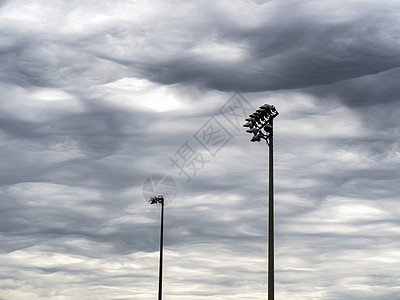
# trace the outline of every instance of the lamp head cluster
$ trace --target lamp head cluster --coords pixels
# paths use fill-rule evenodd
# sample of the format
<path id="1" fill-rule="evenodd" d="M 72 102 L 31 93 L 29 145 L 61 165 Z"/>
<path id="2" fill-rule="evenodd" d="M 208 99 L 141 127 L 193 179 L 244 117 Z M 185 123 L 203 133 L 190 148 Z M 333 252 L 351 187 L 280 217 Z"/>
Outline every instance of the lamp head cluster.
<path id="1" fill-rule="evenodd" d="M 164 202 L 164 197 L 161 195 L 157 195 L 159 196 L 154 196 L 152 197 L 148 200 L 150 204 L 162 204 L 163 206 Z"/>
<path id="2" fill-rule="evenodd" d="M 279 114 L 274 105 L 264 104 L 246 119 L 244 119 L 248 122 L 244 124 L 243 127 L 247 127 L 249 128 L 246 132 L 254 134 L 250 142 L 260 141 L 264 138 L 269 144 L 269 137 L 272 136 L 273 126 L 273 119 Z"/>

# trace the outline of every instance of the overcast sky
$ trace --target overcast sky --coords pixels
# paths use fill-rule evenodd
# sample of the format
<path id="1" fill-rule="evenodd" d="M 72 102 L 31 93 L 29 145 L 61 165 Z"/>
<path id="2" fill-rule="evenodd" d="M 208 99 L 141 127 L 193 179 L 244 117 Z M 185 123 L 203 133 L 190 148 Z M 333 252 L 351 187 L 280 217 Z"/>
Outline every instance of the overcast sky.
<path id="1" fill-rule="evenodd" d="M 157 298 L 160 208 L 148 204 L 142 194 L 148 195 L 150 178 L 155 186 L 154 194 L 164 190 L 165 183 L 177 185 L 177 194 L 171 193 L 165 215 L 164 300 L 266 299 L 267 287 L 267 235 L 268 153 L 266 143 L 253 143 L 241 125 L 246 115 L 266 103 L 275 105 L 280 114 L 275 120 L 274 150 L 276 222 L 275 298 L 289 300 L 398 299 L 400 292 L 400 123 L 400 4 L 398 0 L 274 0 L 200 1 L 2 0 L 0 7 L 0 299 L 125 299 L 148 300 Z"/>

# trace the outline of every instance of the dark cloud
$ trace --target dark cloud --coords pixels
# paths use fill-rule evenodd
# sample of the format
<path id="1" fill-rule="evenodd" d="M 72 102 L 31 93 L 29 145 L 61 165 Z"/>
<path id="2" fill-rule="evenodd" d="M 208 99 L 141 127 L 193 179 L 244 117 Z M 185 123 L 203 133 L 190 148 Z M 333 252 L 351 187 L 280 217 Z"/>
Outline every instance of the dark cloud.
<path id="1" fill-rule="evenodd" d="M 185 82 L 198 82 L 210 88 L 228 91 L 238 90 L 243 92 L 298 88 L 332 83 L 382 72 L 398 67 L 400 61 L 398 55 L 395 22 L 396 15 L 390 6 L 377 4 L 363 5 L 362 10 L 356 5 L 348 5 L 344 9 L 342 17 L 330 7 L 312 6 L 311 2 L 302 4 L 297 3 L 281 4 L 272 3 L 257 13 L 257 23 L 252 26 L 243 26 L 240 14 L 228 19 L 221 11 L 221 15 L 213 14 L 212 24 L 213 24 L 212 38 L 205 39 L 204 33 L 194 31 L 191 43 L 177 44 L 172 55 L 147 56 L 146 60 L 135 66 L 147 78 L 165 84 Z M 160 42 L 164 42 L 169 37 L 162 37 Z"/>
<path id="2" fill-rule="evenodd" d="M 206 2 L 196 5 L 186 5 L 172 11 L 169 17 L 154 10 L 146 11 L 145 15 L 157 19 L 157 23 L 151 25 L 138 16 L 120 26 L 116 25 L 124 15 L 105 18 L 106 7 L 97 7 L 98 16 L 105 19 L 96 26 L 95 16 L 86 11 L 89 19 L 79 25 L 67 23 L 71 28 L 60 27 L 56 32 L 44 31 L 43 25 L 33 35 L 19 25 L 14 37 L 8 37 L 8 42 L 3 48 L 3 58 L 5 70 L 3 80 L 40 86 L 92 85 L 99 82 L 110 82 L 125 76 L 139 75 L 161 84 L 186 83 L 196 83 L 212 89 L 248 92 L 298 88 L 326 84 L 383 72 L 398 67 L 399 63 L 395 5 L 388 3 L 339 3 L 322 6 L 312 1 L 299 4 L 288 1 L 284 3 L 272 2 L 261 5 L 240 3 L 226 7 Z M 70 5 L 54 7 L 55 16 L 64 14 L 63 9 L 67 10 L 66 21 L 71 22 L 88 7 L 77 8 Z M 172 3 L 158 3 L 166 9 L 172 8 Z M 10 23 L 10 30 L 15 30 L 15 23 Z M 121 3 L 121 8 L 126 7 L 127 3 Z M 110 13 L 117 13 L 115 7 Z M 52 16 L 50 22 L 56 22 Z"/>
<path id="3" fill-rule="evenodd" d="M 385 105 L 392 103 L 399 103 L 399 88 L 396 83 L 399 76 L 399 68 L 395 67 L 387 71 L 376 74 L 363 76 L 355 79 L 347 80 L 332 84 L 309 89 L 310 93 L 318 97 L 328 99 L 335 98 L 340 100 L 347 105 L 357 108 L 362 106 Z"/>

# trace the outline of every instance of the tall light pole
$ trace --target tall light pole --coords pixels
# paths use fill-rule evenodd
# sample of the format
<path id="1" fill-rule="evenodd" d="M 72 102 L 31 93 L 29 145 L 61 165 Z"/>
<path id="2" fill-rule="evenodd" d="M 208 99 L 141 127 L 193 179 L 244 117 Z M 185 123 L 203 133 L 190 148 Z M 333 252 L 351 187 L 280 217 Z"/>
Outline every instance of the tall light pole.
<path id="1" fill-rule="evenodd" d="M 269 203 L 268 208 L 269 212 L 268 229 L 268 300 L 274 300 L 274 220 L 273 181 L 273 119 L 279 114 L 274 106 L 267 104 L 263 105 L 246 119 L 247 123 L 242 126 L 250 128 L 246 132 L 254 134 L 250 142 L 261 141 L 261 139 L 266 140 L 269 150 Z"/>
<path id="2" fill-rule="evenodd" d="M 158 196 L 150 197 L 149 202 L 151 204 L 161 204 L 161 219 L 160 240 L 160 249 L 159 268 L 159 274 L 158 295 L 158 300 L 162 300 L 162 289 L 163 261 L 163 235 L 164 215 L 164 197 L 161 195 Z"/>

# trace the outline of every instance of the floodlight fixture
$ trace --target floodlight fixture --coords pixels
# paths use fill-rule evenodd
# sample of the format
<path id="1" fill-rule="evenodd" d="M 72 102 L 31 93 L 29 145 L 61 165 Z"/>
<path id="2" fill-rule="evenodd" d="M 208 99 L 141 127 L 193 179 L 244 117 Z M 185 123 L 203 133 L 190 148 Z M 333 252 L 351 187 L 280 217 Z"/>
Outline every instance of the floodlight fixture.
<path id="1" fill-rule="evenodd" d="M 164 204 L 164 197 L 161 195 L 157 195 L 159 196 L 154 196 L 152 197 L 148 200 L 150 204 Z"/>
<path id="2" fill-rule="evenodd" d="M 246 119 L 248 122 L 243 125 L 243 127 L 247 127 L 259 129 L 258 130 L 247 130 L 245 131 L 254 135 L 251 140 L 252 142 L 257 141 L 261 141 L 263 138 L 269 145 L 272 138 L 273 124 L 273 119 L 279 114 L 273 105 L 264 104 Z M 267 135 L 261 135 L 255 139 L 254 137 L 260 129 L 264 129 L 267 133 L 271 133 Z"/>

